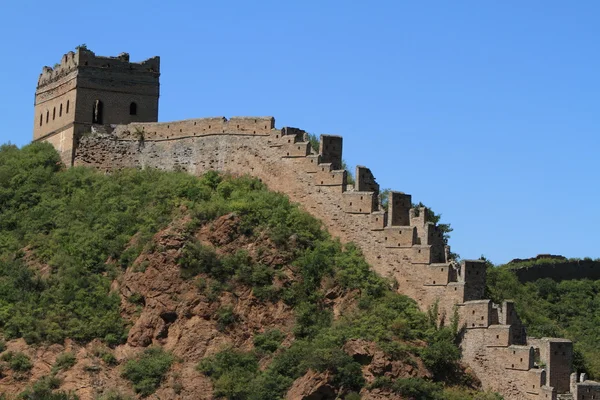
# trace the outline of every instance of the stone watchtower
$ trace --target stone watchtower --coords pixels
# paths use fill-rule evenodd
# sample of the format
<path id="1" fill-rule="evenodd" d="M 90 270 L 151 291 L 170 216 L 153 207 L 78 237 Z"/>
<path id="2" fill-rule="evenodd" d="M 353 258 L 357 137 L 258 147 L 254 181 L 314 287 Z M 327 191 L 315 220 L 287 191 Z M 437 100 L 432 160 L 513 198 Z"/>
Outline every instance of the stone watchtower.
<path id="1" fill-rule="evenodd" d="M 129 54 L 123 53 L 116 57 L 100 57 L 84 47 L 80 47 L 75 51 L 63 55 L 61 62 L 52 68 L 45 66 L 39 77 L 35 97 L 35 107 L 33 141 L 49 141 L 59 152 L 64 163 L 68 166 L 72 166 L 74 153 L 80 135 L 91 130 L 91 125 L 126 124 L 133 122 L 157 122 L 158 116 L 160 61 L 159 57 L 154 57 L 139 63 L 129 63 Z"/>

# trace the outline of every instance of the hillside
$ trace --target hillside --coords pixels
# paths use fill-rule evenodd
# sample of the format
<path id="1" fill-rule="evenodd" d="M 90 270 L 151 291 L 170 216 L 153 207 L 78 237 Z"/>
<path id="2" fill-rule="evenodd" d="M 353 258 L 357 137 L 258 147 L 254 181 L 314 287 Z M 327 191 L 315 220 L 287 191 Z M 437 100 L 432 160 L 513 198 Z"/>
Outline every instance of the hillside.
<path id="1" fill-rule="evenodd" d="M 460 363 L 456 325 L 437 326 L 437 312 L 421 313 L 413 300 L 395 293 L 392 283 L 373 273 L 355 245 L 337 242 L 324 230 L 320 222 L 291 204 L 285 196 L 268 191 L 257 179 L 206 174 L 200 179 L 186 174 L 127 169 L 108 175 L 83 168 L 64 169 L 57 154 L 50 144 L 35 143 L 21 149 L 8 145 L 0 147 L 0 320 L 2 372 L 0 386 L 4 398 L 53 399 L 114 399 L 141 398 L 154 394 L 162 399 L 228 398 L 233 399 L 359 399 L 498 399 L 497 394 L 477 392 L 478 383 Z"/>
<path id="2" fill-rule="evenodd" d="M 587 372 L 592 379 L 600 380 L 600 350 L 598 346 L 600 338 L 600 281 L 588 279 L 572 279 L 557 281 L 549 278 L 537 279 L 531 282 L 520 283 L 515 272 L 516 268 L 524 268 L 542 263 L 526 262 L 494 266 L 490 263 L 488 268 L 487 295 L 497 302 L 506 299 L 514 299 L 519 314 L 526 326 L 528 334 L 535 337 L 552 336 L 570 338 L 574 343 L 574 371 Z M 544 261 L 547 265 L 552 266 L 552 262 Z"/>

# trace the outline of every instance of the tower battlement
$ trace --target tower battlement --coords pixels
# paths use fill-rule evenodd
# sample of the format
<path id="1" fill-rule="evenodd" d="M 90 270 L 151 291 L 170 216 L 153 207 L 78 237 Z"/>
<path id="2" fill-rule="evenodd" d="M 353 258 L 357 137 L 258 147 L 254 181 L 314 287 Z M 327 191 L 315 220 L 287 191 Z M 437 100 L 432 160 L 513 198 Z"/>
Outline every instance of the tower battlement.
<path id="1" fill-rule="evenodd" d="M 127 53 L 121 53 L 117 56 L 98 56 L 92 51 L 83 47 L 78 47 L 75 52 L 70 51 L 62 56 L 60 63 L 57 63 L 54 67 L 44 66 L 39 76 L 37 87 L 39 89 L 45 86 L 56 82 L 73 72 L 83 68 L 89 69 L 98 68 L 115 70 L 123 72 L 138 74 L 147 74 L 153 77 L 157 77 L 160 72 L 160 58 L 156 56 L 140 62 L 130 62 L 130 55 Z"/>

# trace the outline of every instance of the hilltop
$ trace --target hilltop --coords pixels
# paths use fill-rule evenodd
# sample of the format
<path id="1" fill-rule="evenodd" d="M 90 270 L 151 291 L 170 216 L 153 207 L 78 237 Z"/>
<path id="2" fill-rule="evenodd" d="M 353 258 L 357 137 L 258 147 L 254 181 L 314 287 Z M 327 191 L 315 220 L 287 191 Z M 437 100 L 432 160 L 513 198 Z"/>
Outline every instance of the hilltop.
<path id="1" fill-rule="evenodd" d="M 360 398 L 498 399 L 498 395 L 476 391 L 479 384 L 460 362 L 457 318 L 442 326 L 433 307 L 427 314 L 420 311 L 415 301 L 394 291 L 395 283 L 374 273 L 356 246 L 333 239 L 318 220 L 299 209 L 283 195 L 268 191 L 259 180 L 245 176 L 236 177 L 209 172 L 199 178 L 178 172 L 126 169 L 108 175 L 86 168 L 65 169 L 51 144 L 35 143 L 21 149 L 8 145 L 0 147 L 0 327 L 3 339 L 0 357 L 3 367 L 0 388 L 5 397 L 42 398 L 120 399 L 142 397 L 155 393 L 160 398 L 210 398 L 222 396 L 233 399 L 307 398 Z"/>

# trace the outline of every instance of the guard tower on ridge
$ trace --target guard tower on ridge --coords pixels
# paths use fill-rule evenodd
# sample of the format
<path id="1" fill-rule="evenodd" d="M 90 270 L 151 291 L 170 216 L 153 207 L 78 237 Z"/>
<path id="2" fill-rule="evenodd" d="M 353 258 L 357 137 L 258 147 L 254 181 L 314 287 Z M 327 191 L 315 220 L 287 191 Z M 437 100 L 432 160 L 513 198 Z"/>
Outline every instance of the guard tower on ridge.
<path id="1" fill-rule="evenodd" d="M 160 61 L 159 57 L 154 57 L 139 63 L 130 63 L 128 53 L 122 53 L 116 57 L 101 57 L 84 47 L 80 47 L 75 51 L 63 55 L 61 62 L 52 68 L 45 66 L 40 74 L 35 94 L 35 107 L 33 141 L 48 141 L 58 150 L 64 163 L 68 166 L 72 166 L 74 149 L 81 134 L 90 131 L 92 125 L 125 124 L 133 122 L 157 122 L 158 116 Z"/>

